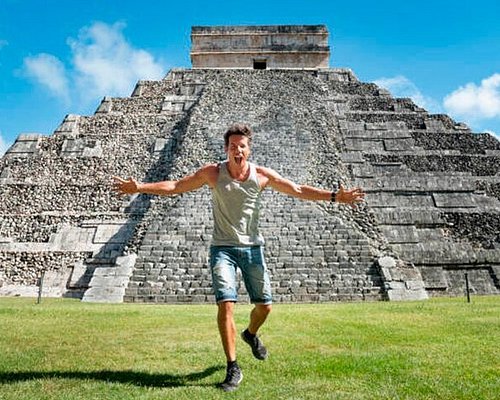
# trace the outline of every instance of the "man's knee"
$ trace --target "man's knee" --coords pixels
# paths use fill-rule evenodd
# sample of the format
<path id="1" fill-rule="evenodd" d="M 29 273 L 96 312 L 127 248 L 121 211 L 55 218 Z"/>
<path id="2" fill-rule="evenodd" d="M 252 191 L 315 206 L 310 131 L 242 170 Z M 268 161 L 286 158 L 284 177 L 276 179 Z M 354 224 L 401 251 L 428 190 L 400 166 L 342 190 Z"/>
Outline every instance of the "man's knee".
<path id="1" fill-rule="evenodd" d="M 272 305 L 270 304 L 256 304 L 256 306 L 255 306 L 259 311 L 261 314 L 266 315 L 266 316 L 270 314 L 272 310 Z"/>
<path id="2" fill-rule="evenodd" d="M 233 315 L 234 307 L 234 302 L 230 301 L 224 301 L 218 303 L 218 309 L 220 314 L 227 316 L 231 316 Z"/>

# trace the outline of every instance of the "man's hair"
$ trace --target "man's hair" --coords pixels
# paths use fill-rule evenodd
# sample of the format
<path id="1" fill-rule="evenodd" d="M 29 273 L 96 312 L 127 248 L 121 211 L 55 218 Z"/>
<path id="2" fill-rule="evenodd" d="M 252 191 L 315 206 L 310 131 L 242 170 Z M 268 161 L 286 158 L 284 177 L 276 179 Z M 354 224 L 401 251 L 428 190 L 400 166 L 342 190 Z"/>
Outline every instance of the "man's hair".
<path id="1" fill-rule="evenodd" d="M 229 146 L 229 138 L 234 135 L 240 135 L 244 136 L 248 138 L 248 142 L 251 143 L 253 135 L 253 133 L 251 129 L 248 125 L 244 124 L 240 124 L 236 123 L 236 124 L 231 125 L 224 135 L 224 142 L 226 147 Z"/>

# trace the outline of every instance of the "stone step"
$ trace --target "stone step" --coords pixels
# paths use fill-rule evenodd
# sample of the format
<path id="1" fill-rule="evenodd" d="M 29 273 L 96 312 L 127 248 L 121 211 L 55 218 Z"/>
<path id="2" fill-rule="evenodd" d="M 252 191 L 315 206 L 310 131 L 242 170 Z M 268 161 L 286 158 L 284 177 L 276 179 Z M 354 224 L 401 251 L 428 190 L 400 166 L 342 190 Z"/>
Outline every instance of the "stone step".
<path id="1" fill-rule="evenodd" d="M 81 301 L 88 302 L 119 303 L 123 301 L 124 295 L 134 268 L 137 255 L 130 255 L 117 257 L 114 265 L 96 267 L 88 284 L 89 288 L 85 292 Z"/>
<path id="2" fill-rule="evenodd" d="M 500 290 L 499 279 L 500 275 L 498 270 L 494 267 L 484 265 L 466 264 L 453 264 L 447 265 L 446 264 L 439 266 L 419 266 L 425 285 L 426 289 L 431 296 L 445 294 L 449 296 L 463 296 L 466 291 L 466 280 L 465 275 L 467 274 L 469 282 L 469 290 L 473 295 L 496 294 L 500 294 Z"/>
<path id="3" fill-rule="evenodd" d="M 423 155 L 423 149 L 416 146 L 413 138 L 403 138 L 376 140 L 378 139 L 352 138 L 345 138 L 344 143 L 346 152 L 360 151 L 366 153 L 378 153 L 407 152 L 414 149 L 417 153 L 421 152 Z"/>
<path id="4" fill-rule="evenodd" d="M 391 176 L 383 176 L 371 178 L 356 178 L 353 182 L 354 185 L 362 188 L 367 191 L 402 192 L 406 191 L 417 192 L 455 192 L 457 193 L 466 192 L 470 193 L 475 191 L 476 185 L 472 178 L 448 176 L 444 174 L 440 176 L 433 176 L 421 174 L 414 174 L 414 176 L 404 176 L 391 174 Z"/>
<path id="5" fill-rule="evenodd" d="M 146 115 L 135 114 L 95 114 L 97 115 L 82 117 L 79 119 L 78 128 L 79 132 L 84 135 L 104 135 L 102 136 L 121 134 L 121 135 L 136 134 L 148 134 L 158 136 L 166 129 L 170 129 L 182 119 L 182 115 L 144 114 Z"/>
<path id="6" fill-rule="evenodd" d="M 41 213 L 45 211 L 74 212 L 85 212 L 90 209 L 96 212 L 113 212 L 117 211 L 117 204 L 116 195 L 111 192 L 109 185 L 98 184 L 90 185 L 63 185 L 59 186 L 47 185 L 23 184 L 4 184 L 0 186 L 0 197 L 5 200 L 0 204 L 0 214 L 15 213 L 23 214 L 27 209 L 31 213 Z"/>
<path id="7" fill-rule="evenodd" d="M 135 114 L 139 113 L 144 114 L 157 114 L 161 112 L 164 95 L 162 95 L 154 98 L 150 97 L 145 98 L 141 97 L 118 98 L 116 97 L 104 97 L 97 109 L 96 114 L 110 113 L 115 114 Z"/>
<path id="8" fill-rule="evenodd" d="M 489 249 L 473 248 L 470 244 L 453 242 L 440 242 L 432 241 L 428 242 L 396 244 L 392 246 L 403 259 L 410 260 L 416 265 L 475 265 L 479 264 L 492 265 L 498 265 L 500 262 L 500 249 Z"/>
<path id="9" fill-rule="evenodd" d="M 426 150 L 422 153 L 406 153 L 402 152 L 395 154 L 388 154 L 364 153 L 363 156 L 366 161 L 372 163 L 390 162 L 391 163 L 402 163 L 409 169 L 417 173 L 427 172 L 460 173 L 469 173 L 476 176 L 494 176 L 500 174 L 500 157 L 485 155 L 448 154 L 443 151 L 439 151 L 435 153 Z"/>
<path id="10" fill-rule="evenodd" d="M 328 68 L 330 69 L 319 70 L 317 73 L 318 78 L 325 81 L 334 82 L 359 82 L 354 74 L 351 69 L 341 68 Z"/>
<path id="11" fill-rule="evenodd" d="M 386 96 L 387 92 L 383 89 L 374 84 L 365 83 L 359 82 L 346 82 L 330 81 L 326 81 L 327 86 L 330 92 L 343 94 L 347 95 L 368 96 Z"/>
<path id="12" fill-rule="evenodd" d="M 417 145 L 428 150 L 444 150 L 455 149 L 465 154 L 486 154 L 487 150 L 497 151 L 500 150 L 500 142 L 495 139 L 491 134 L 476 134 L 459 132 L 455 133 L 440 134 L 435 132 L 421 131 L 412 131 L 412 136 L 416 142 Z"/>
<path id="13" fill-rule="evenodd" d="M 352 170 L 353 177 L 358 178 L 393 179 L 418 179 L 416 180 L 427 179 L 433 180 L 440 179 L 448 179 L 462 181 L 462 182 L 469 181 L 474 182 L 479 180 L 493 183 L 500 181 L 500 177 L 492 176 L 473 176 L 471 172 L 462 172 L 452 171 L 448 172 L 432 171 L 427 171 L 417 172 L 413 171 L 404 164 L 400 162 L 376 162 L 372 163 L 366 162 L 362 157 L 354 161 L 349 163 Z"/>
<path id="14" fill-rule="evenodd" d="M 441 228 L 418 228 L 413 225 L 400 225 L 392 224 L 390 225 L 380 225 L 380 228 L 390 244 L 400 244 L 413 243 L 415 244 L 428 241 L 442 241 L 446 240 L 443 229 Z"/>
<path id="15" fill-rule="evenodd" d="M 367 140 L 404 139 L 413 139 L 412 132 L 404 128 L 402 129 L 373 130 L 367 129 L 350 129 L 343 132 L 343 137 L 346 139 L 362 139 Z"/>
<path id="16" fill-rule="evenodd" d="M 171 80 L 164 79 L 158 81 L 140 80 L 136 85 L 130 97 L 156 98 L 161 97 L 167 94 L 174 94 L 174 88 L 172 84 Z"/>
<path id="17" fill-rule="evenodd" d="M 376 216 L 377 221 L 382 225 L 417 225 L 423 227 L 429 227 L 442 226 L 446 224 L 446 220 L 443 218 L 443 214 L 440 210 L 434 209 L 419 209 L 404 207 L 400 207 L 396 208 L 376 208 L 373 210 Z"/>
<path id="18" fill-rule="evenodd" d="M 417 106 L 409 99 L 399 99 L 388 97 L 372 96 L 374 97 L 362 96 L 350 96 L 348 103 L 349 109 L 352 111 L 365 111 L 372 112 L 370 111 L 381 112 L 385 111 L 388 112 L 421 112 L 425 110 Z"/>
<path id="19" fill-rule="evenodd" d="M 372 122 L 362 121 L 356 121 L 347 119 L 339 120 L 339 127 L 341 128 L 341 132 L 344 137 L 348 137 L 351 131 L 356 132 L 355 134 L 356 136 L 360 135 L 359 131 L 360 132 L 366 131 L 366 135 L 370 135 L 372 134 L 377 135 L 379 131 L 396 131 L 409 132 L 407 125 L 404 121 L 397 121 L 393 120 L 385 121 Z"/>
<path id="20" fill-rule="evenodd" d="M 489 211 L 498 210 L 500 204 L 498 199 L 480 194 L 469 192 L 430 192 L 423 191 L 419 192 L 410 188 L 405 192 L 404 190 L 394 191 L 387 191 L 367 192 L 366 200 L 370 207 L 377 208 L 398 208 L 402 207 L 409 208 L 414 208 L 415 210 L 428 209 L 438 209 L 444 211 L 456 211 L 466 209 L 473 209 L 484 212 Z"/>

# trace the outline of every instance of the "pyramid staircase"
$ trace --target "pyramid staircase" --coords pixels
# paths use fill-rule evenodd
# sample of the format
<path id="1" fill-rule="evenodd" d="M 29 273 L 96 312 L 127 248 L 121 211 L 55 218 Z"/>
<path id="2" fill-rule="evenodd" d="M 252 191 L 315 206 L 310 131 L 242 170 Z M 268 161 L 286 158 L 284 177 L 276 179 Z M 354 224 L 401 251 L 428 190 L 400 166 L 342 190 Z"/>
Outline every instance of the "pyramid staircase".
<path id="1" fill-rule="evenodd" d="M 161 149 L 175 144 L 183 116 L 192 105 L 201 89 L 190 82 L 181 82 L 174 69 L 163 81 L 139 81 L 130 99 L 105 97 L 93 116 L 68 115 L 51 137 L 35 134 L 21 134 L 0 162 L 0 291 L 0 295 L 36 295 L 39 289 L 40 279 L 44 278 L 43 295 L 75 297 L 91 301 L 122 301 L 136 255 L 123 253 L 148 205 L 148 199 L 136 199 L 128 210 L 110 189 L 111 175 L 146 177 L 160 159 Z"/>
<path id="2" fill-rule="evenodd" d="M 372 84 L 356 84 L 343 87 L 332 83 L 329 88 L 332 94 L 331 105 L 339 115 L 341 132 L 345 151 L 342 157 L 352 171 L 353 181 L 368 192 L 367 202 L 377 218 L 379 227 L 391 246 L 401 258 L 412 262 L 422 274 L 427 294 L 432 295 L 462 295 L 465 289 L 465 273 L 469 277 L 472 292 L 482 294 L 500 293 L 500 143 L 489 134 L 473 134 L 466 125 L 456 123 L 445 115 L 430 115 L 407 99 L 394 99 L 388 93 Z"/>

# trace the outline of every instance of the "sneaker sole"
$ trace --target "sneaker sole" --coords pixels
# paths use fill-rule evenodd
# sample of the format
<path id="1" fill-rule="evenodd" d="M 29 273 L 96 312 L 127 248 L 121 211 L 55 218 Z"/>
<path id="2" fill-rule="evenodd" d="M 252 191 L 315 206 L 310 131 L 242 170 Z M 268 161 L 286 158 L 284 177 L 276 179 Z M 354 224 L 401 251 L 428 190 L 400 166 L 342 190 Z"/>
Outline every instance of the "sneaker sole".
<path id="1" fill-rule="evenodd" d="M 243 379 L 243 374 L 244 373 L 240 372 L 240 378 L 236 384 L 234 385 L 226 386 L 225 387 L 223 383 L 219 385 L 222 390 L 226 392 L 231 392 L 236 390 L 239 386 Z"/>
<path id="2" fill-rule="evenodd" d="M 252 351 L 253 356 L 257 359 L 262 361 L 267 359 L 268 355 L 267 351 L 266 349 L 266 353 L 263 357 L 253 351 L 253 346 L 247 340 L 244 334 L 244 332 L 241 332 L 241 337 L 243 341 L 249 345 Z"/>

